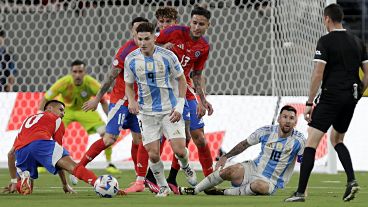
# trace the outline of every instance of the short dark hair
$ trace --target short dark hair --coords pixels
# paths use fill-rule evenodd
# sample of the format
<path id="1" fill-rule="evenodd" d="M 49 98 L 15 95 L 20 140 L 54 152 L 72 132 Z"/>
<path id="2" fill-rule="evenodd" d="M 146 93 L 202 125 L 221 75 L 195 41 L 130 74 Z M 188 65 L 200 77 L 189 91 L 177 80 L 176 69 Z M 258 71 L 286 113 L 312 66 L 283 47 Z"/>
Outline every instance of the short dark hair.
<path id="1" fill-rule="evenodd" d="M 65 108 L 65 104 L 63 102 L 56 100 L 51 100 L 47 101 L 43 109 L 45 111 L 48 105 L 53 104 L 60 104 L 64 106 Z"/>
<path id="2" fill-rule="evenodd" d="M 343 9 L 342 9 L 340 5 L 336 4 L 331 4 L 326 7 L 325 6 L 324 12 L 324 16 L 327 16 L 331 18 L 333 22 L 336 22 L 341 23 L 344 17 Z"/>
<path id="3" fill-rule="evenodd" d="M 294 112 L 297 116 L 297 110 L 295 109 L 296 108 L 290 105 L 286 105 L 282 107 L 280 111 L 280 115 L 284 110 Z"/>
<path id="4" fill-rule="evenodd" d="M 133 19 L 131 23 L 131 27 L 133 27 L 133 25 L 137 22 L 149 22 L 149 20 L 143 17 L 137 17 Z"/>
<path id="5" fill-rule="evenodd" d="M 155 16 L 157 19 L 162 17 L 165 18 L 175 19 L 175 21 L 178 17 L 178 11 L 173 7 L 168 6 L 166 7 L 161 7 L 156 10 L 155 15 Z"/>
<path id="6" fill-rule="evenodd" d="M 208 10 L 202 7 L 198 6 L 196 6 L 191 12 L 191 17 L 193 17 L 193 15 L 200 15 L 205 16 L 209 21 L 211 17 L 211 12 Z"/>
<path id="7" fill-rule="evenodd" d="M 85 62 L 81 60 L 75 60 L 71 63 L 71 67 L 79 65 L 83 65 L 86 66 Z"/>
<path id="8" fill-rule="evenodd" d="M 136 28 L 137 33 L 142 32 L 150 32 L 152 35 L 155 31 L 155 26 L 151 23 L 149 22 L 145 22 L 141 24 L 137 27 L 137 30 Z"/>

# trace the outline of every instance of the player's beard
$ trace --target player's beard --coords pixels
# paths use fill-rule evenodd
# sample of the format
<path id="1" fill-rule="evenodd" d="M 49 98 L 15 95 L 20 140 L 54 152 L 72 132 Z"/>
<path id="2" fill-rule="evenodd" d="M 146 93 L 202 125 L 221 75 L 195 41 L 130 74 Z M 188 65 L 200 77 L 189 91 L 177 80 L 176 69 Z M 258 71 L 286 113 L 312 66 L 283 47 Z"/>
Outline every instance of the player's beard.
<path id="1" fill-rule="evenodd" d="M 288 134 L 292 129 L 292 127 L 290 126 L 285 126 L 285 125 L 281 127 L 281 131 L 285 134 Z"/>

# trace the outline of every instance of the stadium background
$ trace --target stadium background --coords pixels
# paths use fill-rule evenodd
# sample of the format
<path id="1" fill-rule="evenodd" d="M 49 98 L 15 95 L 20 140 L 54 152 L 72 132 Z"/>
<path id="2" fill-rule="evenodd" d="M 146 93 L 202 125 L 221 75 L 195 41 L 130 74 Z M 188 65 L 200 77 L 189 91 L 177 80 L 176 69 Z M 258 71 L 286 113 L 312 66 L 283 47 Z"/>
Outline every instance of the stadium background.
<path id="1" fill-rule="evenodd" d="M 6 153 L 23 118 L 36 111 L 41 96 L 56 80 L 69 72 L 71 62 L 76 59 L 85 60 L 88 66 L 88 72 L 101 82 L 110 68 L 113 57 L 119 47 L 130 38 L 129 24 L 133 17 L 143 16 L 154 21 L 154 13 L 160 5 L 174 5 L 179 11 L 179 24 L 188 24 L 190 16 L 190 12 L 195 4 L 206 2 L 213 15 L 206 37 L 211 45 L 211 51 L 205 70 L 207 93 L 215 104 L 218 115 L 213 118 L 206 118 L 206 131 L 212 147 L 212 153 L 216 156 L 221 145 L 224 151 L 228 150 L 237 142 L 259 126 L 271 124 L 280 104 L 291 98 L 301 112 L 308 90 L 310 75 L 313 68 L 312 59 L 317 39 L 326 32 L 321 18 L 326 2 L 334 2 L 325 0 L 305 1 L 251 0 L 225 1 L 213 0 L 205 1 L 195 0 L 173 1 L 145 0 L 107 1 L 77 0 L 32 1 L 22 0 L 2 0 L 0 4 L 0 28 L 6 32 L 5 44 L 9 50 L 16 65 L 16 83 L 13 89 L 16 93 L 1 93 L 0 164 L 6 161 Z M 78 124 L 74 123 L 68 129 L 66 137 L 66 146 L 75 159 L 79 159 L 81 155 L 87 147 L 88 137 Z M 129 131 L 122 132 L 124 147 L 115 147 L 114 161 L 129 161 Z M 354 128 L 351 140 L 359 140 L 359 128 Z M 359 158 L 359 153 L 365 152 L 357 146 L 358 150 L 353 150 L 352 158 Z M 328 143 L 324 142 L 319 151 L 325 157 Z M 241 157 L 242 158 L 256 156 L 257 149 Z M 191 160 L 196 160 L 195 146 L 191 145 L 192 155 Z M 165 161 L 170 157 L 170 149 L 165 150 Z M 366 161 L 362 160 L 360 164 L 365 171 Z M 229 103 L 233 105 L 236 111 L 229 109 Z M 362 3 L 362 14 L 367 5 Z M 365 40 L 365 35 L 360 31 L 360 36 Z M 361 118 L 352 123 L 362 123 Z M 367 106 L 366 100 L 359 104 Z M 367 113 L 362 106 L 362 111 L 357 113 Z M 305 123 L 300 128 L 305 131 Z M 94 136 L 88 139 L 92 140 L 98 138 Z M 347 24 L 352 29 L 353 24 Z M 354 142 L 350 143 L 354 149 Z M 352 30 L 359 33 L 358 29 Z M 363 25 L 361 31 L 365 31 Z M 325 159 L 321 165 L 325 165 Z"/>

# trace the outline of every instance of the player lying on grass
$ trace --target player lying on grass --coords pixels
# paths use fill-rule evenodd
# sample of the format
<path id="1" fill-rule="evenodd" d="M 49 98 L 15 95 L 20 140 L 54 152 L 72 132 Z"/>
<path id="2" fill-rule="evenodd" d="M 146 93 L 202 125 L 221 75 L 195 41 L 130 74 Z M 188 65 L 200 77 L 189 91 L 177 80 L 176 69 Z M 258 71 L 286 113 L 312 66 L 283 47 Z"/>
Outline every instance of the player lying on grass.
<path id="1" fill-rule="evenodd" d="M 65 104 L 56 100 L 51 100 L 46 103 L 44 109 L 45 112 L 32 115 L 25 119 L 14 142 L 13 148 L 15 151 L 15 165 L 10 162 L 9 165 L 10 172 L 14 172 L 15 166 L 18 176 L 18 190 L 20 194 L 32 194 L 33 180 L 38 178 L 37 166 L 44 166 L 50 173 L 54 174 L 59 173 L 63 184 L 63 189 L 65 193 L 72 193 L 76 192 L 67 184 L 63 170 L 65 170 L 72 174 L 78 178 L 93 186 L 94 183 L 97 177 L 92 171 L 87 170 L 84 166 L 76 164 L 71 158 L 66 150 L 62 146 L 62 139 L 65 132 L 65 128 L 62 119 L 64 115 Z M 123 194 L 123 192 L 119 190 L 119 194 Z"/>
<path id="2" fill-rule="evenodd" d="M 303 134 L 294 129 L 297 123 L 297 112 L 294 107 L 287 105 L 281 109 L 278 119 L 279 125 L 264 126 L 253 133 L 246 139 L 238 144 L 228 153 L 222 156 L 216 165 L 216 170 L 202 181 L 194 188 L 180 188 L 181 194 L 197 194 L 203 191 L 207 194 L 214 195 L 272 195 L 278 189 L 285 187 L 292 175 L 294 168 L 295 160 L 301 160 L 306 140 Z M 225 168 L 223 167 L 228 159 L 241 153 L 249 147 L 261 142 L 261 151 L 258 157 L 254 160 L 245 161 Z M 228 189 L 216 189 L 215 186 L 223 182 L 225 180 L 231 181 L 233 187 Z"/>

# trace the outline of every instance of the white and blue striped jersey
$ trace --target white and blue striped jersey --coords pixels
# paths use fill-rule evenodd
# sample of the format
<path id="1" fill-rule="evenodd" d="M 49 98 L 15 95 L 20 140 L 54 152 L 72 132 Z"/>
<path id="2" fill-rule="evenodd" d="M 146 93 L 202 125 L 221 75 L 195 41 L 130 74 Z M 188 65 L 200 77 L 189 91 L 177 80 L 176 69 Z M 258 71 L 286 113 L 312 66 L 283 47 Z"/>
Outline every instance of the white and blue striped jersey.
<path id="1" fill-rule="evenodd" d="M 183 69 L 175 54 L 171 51 L 155 45 L 154 54 L 150 57 L 144 56 L 139 48 L 133 51 L 126 57 L 124 65 L 124 80 L 128 83 L 134 83 L 135 80 L 138 85 L 138 101 L 140 108 L 140 113 L 149 115 L 170 113 L 170 111 L 177 105 L 177 98 L 179 94 L 177 78 L 183 74 Z"/>
<path id="2" fill-rule="evenodd" d="M 278 136 L 279 125 L 273 125 L 271 126 L 267 126 L 260 128 L 253 133 L 247 138 L 247 142 L 251 145 L 261 143 L 261 151 L 257 158 L 253 161 L 257 167 L 258 174 L 262 175 L 267 178 L 278 188 L 283 188 L 289 181 L 292 175 L 297 157 L 303 155 L 306 140 L 303 134 L 294 129 L 292 133 L 288 138 L 282 138 Z"/>

